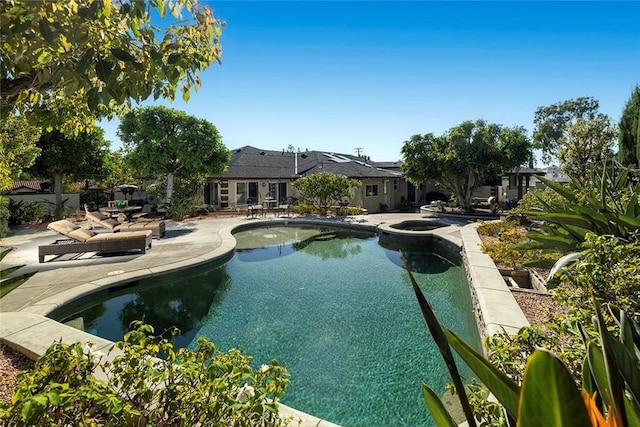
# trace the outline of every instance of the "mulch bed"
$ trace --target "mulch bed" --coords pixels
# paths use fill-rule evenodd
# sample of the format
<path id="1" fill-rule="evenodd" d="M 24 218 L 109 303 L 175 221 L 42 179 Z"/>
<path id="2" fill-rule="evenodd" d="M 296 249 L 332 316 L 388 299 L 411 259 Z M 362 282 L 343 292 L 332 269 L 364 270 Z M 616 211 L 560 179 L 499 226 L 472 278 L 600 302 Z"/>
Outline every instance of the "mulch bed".
<path id="1" fill-rule="evenodd" d="M 15 351 L 3 344 L 0 344 L 0 400 L 6 403 L 10 403 L 12 395 L 16 386 L 16 379 L 18 372 L 33 368 L 35 365 L 34 361 Z"/>

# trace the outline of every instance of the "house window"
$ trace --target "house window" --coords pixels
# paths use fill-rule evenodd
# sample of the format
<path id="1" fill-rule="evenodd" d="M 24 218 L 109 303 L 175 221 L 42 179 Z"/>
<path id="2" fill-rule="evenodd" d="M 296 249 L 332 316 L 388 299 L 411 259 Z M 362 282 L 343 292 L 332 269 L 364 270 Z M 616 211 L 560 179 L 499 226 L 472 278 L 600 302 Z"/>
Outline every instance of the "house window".
<path id="1" fill-rule="evenodd" d="M 269 183 L 269 191 L 268 196 L 271 197 L 280 202 L 283 202 L 287 197 L 287 186 L 286 182 L 280 182 L 276 183 Z"/>
<path id="2" fill-rule="evenodd" d="M 205 184 L 204 191 L 204 203 L 207 205 L 212 205 L 216 206 L 219 204 L 218 193 L 218 182 L 209 182 Z"/>
<path id="3" fill-rule="evenodd" d="M 378 196 L 378 185 L 376 184 L 372 185 L 365 185 L 365 196 L 368 197 L 374 197 Z"/>
<path id="4" fill-rule="evenodd" d="M 258 186 L 258 182 L 236 182 L 236 205 L 242 205 L 247 204 L 249 199 L 251 199 L 257 203 L 259 201 Z"/>

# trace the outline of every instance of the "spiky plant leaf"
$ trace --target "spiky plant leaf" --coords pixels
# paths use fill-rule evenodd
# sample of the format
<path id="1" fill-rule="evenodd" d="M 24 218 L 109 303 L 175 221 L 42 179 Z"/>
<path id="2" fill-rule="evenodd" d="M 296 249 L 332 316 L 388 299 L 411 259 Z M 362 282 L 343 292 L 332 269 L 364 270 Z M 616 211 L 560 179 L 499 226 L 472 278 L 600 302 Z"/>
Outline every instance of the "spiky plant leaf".
<path id="1" fill-rule="evenodd" d="M 569 371 L 557 356 L 547 350 L 536 350 L 528 360 L 523 380 L 518 417 L 518 427 L 546 427 L 550 426 L 563 427 L 586 426 L 591 424 L 585 407 L 584 400 Z"/>
<path id="2" fill-rule="evenodd" d="M 493 394 L 496 398 L 505 408 L 510 417 L 517 419 L 519 387 L 514 381 L 479 354 L 454 333 L 446 328 L 443 328 L 449 343 L 455 350 L 470 368 Z"/>
<path id="3" fill-rule="evenodd" d="M 616 419 L 617 425 L 623 426 L 622 420 L 626 419 L 624 401 L 625 385 L 620 370 L 621 366 L 618 362 L 615 347 L 615 341 L 609 332 L 607 328 L 600 309 L 600 302 L 594 297 L 592 298 L 596 313 L 596 319 L 600 340 L 610 394 L 610 398 L 609 405 Z"/>
<path id="4" fill-rule="evenodd" d="M 457 427 L 457 423 L 453 419 L 443 404 L 441 400 L 430 387 L 423 383 L 422 386 L 422 392 L 424 400 L 434 421 L 438 427 Z"/>

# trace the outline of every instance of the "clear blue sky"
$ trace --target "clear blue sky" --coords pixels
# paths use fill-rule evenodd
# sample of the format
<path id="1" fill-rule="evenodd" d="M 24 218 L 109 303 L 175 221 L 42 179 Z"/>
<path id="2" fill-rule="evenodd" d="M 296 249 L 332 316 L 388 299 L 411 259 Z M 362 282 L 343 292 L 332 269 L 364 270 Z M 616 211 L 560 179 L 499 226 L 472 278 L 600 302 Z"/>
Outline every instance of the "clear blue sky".
<path id="1" fill-rule="evenodd" d="M 582 96 L 591 96 L 600 101 L 600 111 L 611 116 L 617 123 L 635 85 L 640 83 L 640 2 L 366 2 L 362 1 L 286 2 L 207 2 L 227 25 L 220 40 L 224 51 L 221 65 L 214 65 L 202 74 L 203 86 L 186 104 L 180 100 L 165 105 L 211 121 L 220 132 L 228 149 L 249 145 L 264 149 L 283 150 L 291 144 L 297 148 L 355 154 L 356 147 L 376 161 L 399 160 L 402 143 L 414 134 L 432 132 L 439 134 L 465 120 L 483 119 L 508 126 L 521 125 L 532 131 L 535 108 Z M 108 138 L 118 147 L 117 122 L 102 123 Z"/>

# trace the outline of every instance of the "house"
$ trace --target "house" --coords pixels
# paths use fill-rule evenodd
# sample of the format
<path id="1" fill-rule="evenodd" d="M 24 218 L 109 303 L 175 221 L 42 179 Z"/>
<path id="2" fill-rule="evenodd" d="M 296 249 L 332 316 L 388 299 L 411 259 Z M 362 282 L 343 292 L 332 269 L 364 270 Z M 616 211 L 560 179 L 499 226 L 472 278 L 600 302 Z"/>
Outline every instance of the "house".
<path id="1" fill-rule="evenodd" d="M 571 180 L 567 174 L 561 171 L 559 167 L 555 165 L 552 165 L 545 168 L 540 169 L 545 173 L 544 177 L 548 180 L 554 181 L 560 183 L 567 183 L 571 181 Z"/>
<path id="2" fill-rule="evenodd" d="M 11 186 L 8 190 L 9 194 L 30 194 L 49 193 L 49 183 L 31 180 L 17 180 L 13 181 Z"/>
<path id="3" fill-rule="evenodd" d="M 359 206 L 372 213 L 387 209 L 394 209 L 400 206 L 402 197 L 406 197 L 406 185 L 401 172 L 386 169 L 364 157 L 319 151 L 292 152 L 286 151 L 270 151 L 248 146 L 234 149 L 226 172 L 223 175 L 209 178 L 204 190 L 204 203 L 220 209 L 244 208 L 251 202 L 261 202 L 268 197 L 281 201 L 291 197 L 300 197 L 291 183 L 297 179 L 318 172 L 328 172 L 342 175 L 358 180 L 362 183 L 361 187 L 355 190 L 353 197 L 349 202 L 351 206 Z"/>

